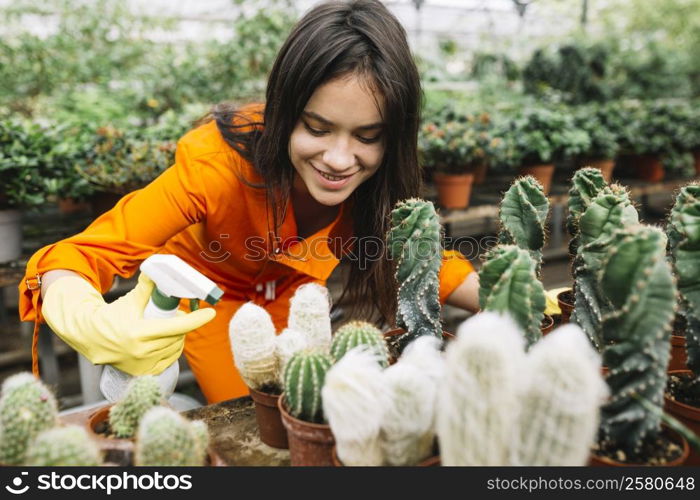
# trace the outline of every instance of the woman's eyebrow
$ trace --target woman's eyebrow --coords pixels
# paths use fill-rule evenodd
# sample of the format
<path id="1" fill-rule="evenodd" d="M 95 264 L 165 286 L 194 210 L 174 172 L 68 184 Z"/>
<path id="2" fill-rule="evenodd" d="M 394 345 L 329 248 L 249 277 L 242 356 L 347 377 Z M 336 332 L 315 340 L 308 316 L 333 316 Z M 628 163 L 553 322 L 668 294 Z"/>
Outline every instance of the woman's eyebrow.
<path id="1" fill-rule="evenodd" d="M 312 111 L 302 111 L 302 115 L 316 120 L 327 126 L 333 126 L 334 123 Z M 384 127 L 384 122 L 379 122 L 371 124 L 357 127 L 358 130 L 370 130 Z"/>

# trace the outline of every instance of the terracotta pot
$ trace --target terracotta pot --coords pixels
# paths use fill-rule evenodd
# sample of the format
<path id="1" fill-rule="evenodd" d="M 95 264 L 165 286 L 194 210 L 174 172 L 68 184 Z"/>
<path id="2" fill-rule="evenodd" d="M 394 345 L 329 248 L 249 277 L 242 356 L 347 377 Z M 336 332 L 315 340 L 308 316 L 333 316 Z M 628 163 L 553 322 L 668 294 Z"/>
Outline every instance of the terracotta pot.
<path id="1" fill-rule="evenodd" d="M 470 198 L 472 185 L 474 176 L 471 172 L 457 175 L 446 174 L 439 172 L 435 172 L 433 179 L 437 189 L 439 205 L 447 209 L 463 209 L 468 207 Z"/>
<path id="2" fill-rule="evenodd" d="M 90 210 L 90 203 L 86 201 L 77 201 L 72 198 L 60 198 L 57 203 L 58 207 L 60 213 L 67 214 L 82 212 L 86 212 Z"/>
<path id="3" fill-rule="evenodd" d="M 439 455 L 434 455 L 427 458 L 415 465 L 415 466 L 420 467 L 425 467 L 440 466 L 441 464 Z M 332 465 L 336 467 L 343 467 L 344 465 L 340 460 L 337 455 L 336 445 L 334 445 L 332 449 L 332 455 L 331 457 L 332 461 Z"/>
<path id="4" fill-rule="evenodd" d="M 540 164 L 542 165 L 521 166 L 519 173 L 520 176 L 524 176 L 528 175 L 532 176 L 539 181 L 542 186 L 545 195 L 549 194 L 555 166 L 552 164 Z"/>
<path id="5" fill-rule="evenodd" d="M 680 421 L 693 432 L 700 437 L 700 408 L 679 402 L 664 394 L 665 410 Z M 700 465 L 700 452 L 693 448 L 684 464 L 697 466 Z M 692 371 L 685 369 L 669 371 L 669 375 L 683 376 L 686 375 L 693 375 Z"/>
<path id="6" fill-rule="evenodd" d="M 284 426 L 287 430 L 290 456 L 290 462 L 292 466 L 332 466 L 332 450 L 334 443 L 334 438 L 329 425 L 306 422 L 292 416 L 288 413 L 283 396 L 278 399 L 278 405 Z"/>
<path id="7" fill-rule="evenodd" d="M 23 238 L 22 223 L 22 211 L 15 209 L 8 209 L 4 210 L 0 210 L 0 263 L 4 263 L 13 261 L 19 259 L 22 253 L 22 242 Z"/>
<path id="8" fill-rule="evenodd" d="M 601 172 L 606 182 L 610 182 L 612 178 L 612 173 L 614 169 L 615 165 L 615 159 L 596 159 L 594 160 L 584 160 L 580 162 L 580 167 L 589 167 L 598 168 Z"/>
<path id="9" fill-rule="evenodd" d="M 473 168 L 473 173 L 474 177 L 473 182 L 474 185 L 482 185 L 485 181 L 488 170 L 488 163 L 483 163 L 479 164 Z"/>
<path id="10" fill-rule="evenodd" d="M 672 441 L 680 446 L 682 451 L 680 456 L 664 465 L 666 467 L 679 466 L 684 464 L 689 455 L 689 444 L 680 434 L 673 430 L 662 424 L 663 433 Z M 639 463 L 625 463 L 603 456 L 599 456 L 595 454 L 591 453 L 588 465 L 593 466 L 631 467 L 649 466 L 647 464 Z"/>
<path id="11" fill-rule="evenodd" d="M 282 422 L 278 405 L 278 400 L 280 396 L 262 392 L 249 388 L 250 394 L 255 404 L 256 419 L 258 426 L 261 441 L 266 444 L 274 448 L 285 449 L 289 447 L 288 442 L 287 431 Z"/>
<path id="12" fill-rule="evenodd" d="M 127 465 L 133 463 L 133 457 L 135 442 L 134 438 L 125 439 L 125 438 L 108 437 L 104 432 L 109 426 L 109 411 L 113 405 L 108 405 L 99 408 L 88 417 L 87 424 L 87 428 L 88 432 L 97 443 L 99 448 L 103 453 L 105 462 L 120 465 Z"/>
<path id="13" fill-rule="evenodd" d="M 700 176 L 700 149 L 693 151 L 694 163 L 695 170 L 696 176 Z"/>
<path id="14" fill-rule="evenodd" d="M 559 307 L 561 311 L 561 324 L 565 324 L 569 323 L 571 314 L 572 314 L 574 307 L 574 299 L 572 290 L 568 290 L 561 292 L 557 295 L 557 299 Z"/>
<path id="15" fill-rule="evenodd" d="M 389 347 L 390 354 L 389 363 L 391 365 L 396 364 L 397 358 L 393 356 L 392 350 L 390 346 L 391 338 L 406 333 L 406 330 L 401 328 L 396 328 L 383 333 L 386 342 Z M 443 349 L 447 342 L 449 342 L 455 339 L 457 336 L 449 332 L 443 331 L 442 335 L 443 341 Z"/>
<path id="16" fill-rule="evenodd" d="M 554 321 L 553 317 L 547 314 L 545 314 L 543 319 L 541 323 L 541 331 L 543 336 L 546 335 L 551 332 L 554 328 Z"/>
<path id="17" fill-rule="evenodd" d="M 654 183 L 662 181 L 666 175 L 660 158 L 656 155 L 640 155 L 633 158 L 632 163 L 632 168 L 636 173 L 638 178 L 647 182 Z"/>
<path id="18" fill-rule="evenodd" d="M 668 371 L 681 370 L 687 370 L 687 363 L 686 340 L 685 336 L 677 335 L 671 335 L 671 355 L 668 368 Z"/>

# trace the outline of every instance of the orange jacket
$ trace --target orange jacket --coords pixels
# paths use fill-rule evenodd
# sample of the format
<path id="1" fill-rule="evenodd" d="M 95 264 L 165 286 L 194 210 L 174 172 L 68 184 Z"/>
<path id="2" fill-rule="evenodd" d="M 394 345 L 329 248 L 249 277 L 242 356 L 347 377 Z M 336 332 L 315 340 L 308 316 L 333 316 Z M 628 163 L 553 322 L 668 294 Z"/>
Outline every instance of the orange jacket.
<path id="1" fill-rule="evenodd" d="M 249 300 L 266 308 L 272 316 L 278 331 L 285 327 L 290 296 L 300 284 L 313 281 L 323 284 L 339 262 L 338 249 L 328 243 L 352 236 L 352 223 L 345 203 L 331 224 L 303 240 L 296 241 L 297 230 L 291 200 L 278 234 L 282 242 L 265 251 L 272 218 L 263 190 L 248 186 L 240 180 L 239 176 L 254 183 L 262 183 L 262 179 L 249 164 L 227 145 L 213 121 L 188 133 L 178 142 L 175 164 L 144 188 L 124 196 L 115 207 L 98 218 L 81 233 L 42 248 L 33 255 L 28 263 L 25 278 L 20 285 L 19 313 L 22 320 L 42 321 L 39 287 L 36 278 L 51 269 L 67 269 L 77 272 L 103 293 L 109 291 L 115 275 L 126 277 L 133 275 L 142 261 L 153 253 L 171 253 L 177 255 L 218 284 L 225 291 L 214 320 L 186 337 L 185 354 L 207 399 L 214 402 L 246 394 L 247 390 L 234 367 L 228 340 L 228 323 L 235 310 Z M 447 252 L 440 275 L 440 298 L 442 302 L 473 270 L 472 265 L 457 252 Z M 34 364 L 37 371 L 35 334 L 34 345 Z"/>

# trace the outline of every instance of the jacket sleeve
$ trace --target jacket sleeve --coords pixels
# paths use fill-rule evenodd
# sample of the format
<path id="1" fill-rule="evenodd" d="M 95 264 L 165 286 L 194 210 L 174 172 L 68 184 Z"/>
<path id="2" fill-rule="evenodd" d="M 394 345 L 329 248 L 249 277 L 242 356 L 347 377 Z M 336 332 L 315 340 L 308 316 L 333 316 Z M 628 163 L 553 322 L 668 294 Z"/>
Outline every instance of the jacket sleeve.
<path id="1" fill-rule="evenodd" d="M 104 293 L 109 290 L 115 275 L 126 277 L 131 276 L 145 258 L 154 253 L 170 238 L 188 226 L 203 219 L 207 206 L 201 171 L 201 162 L 190 157 L 188 145 L 183 138 L 178 144 L 175 163 L 146 187 L 126 195 L 110 210 L 95 220 L 82 232 L 38 250 L 29 260 L 24 278 L 19 285 L 19 315 L 23 321 L 35 321 L 39 316 L 40 300 L 32 294 L 38 294 L 39 283 L 36 278 L 53 269 L 67 269 L 80 274 L 97 289 Z"/>
<path id="2" fill-rule="evenodd" d="M 441 304 L 445 304 L 447 298 L 466 278 L 469 274 L 475 271 L 472 265 L 459 251 L 451 250 L 445 250 L 443 253 L 443 261 L 439 276 L 439 300 Z"/>

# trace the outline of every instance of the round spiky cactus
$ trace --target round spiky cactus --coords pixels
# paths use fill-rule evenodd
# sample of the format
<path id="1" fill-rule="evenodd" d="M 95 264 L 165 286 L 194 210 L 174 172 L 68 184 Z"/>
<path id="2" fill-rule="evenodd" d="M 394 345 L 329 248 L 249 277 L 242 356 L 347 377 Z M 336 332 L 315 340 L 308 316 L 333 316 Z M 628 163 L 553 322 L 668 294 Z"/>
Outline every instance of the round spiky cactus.
<path id="1" fill-rule="evenodd" d="M 687 366 L 694 374 L 696 378 L 700 379 L 700 264 L 700 198 L 700 184 L 691 184 L 682 188 L 678 194 L 667 224 L 667 233 L 669 241 L 669 247 L 675 273 L 678 279 L 677 285 L 681 298 L 682 313 L 687 320 L 686 337 Z"/>
<path id="2" fill-rule="evenodd" d="M 525 176 L 514 181 L 506 193 L 500 205 L 500 223 L 499 242 L 503 244 L 512 244 L 529 251 L 537 266 L 538 276 L 542 258 L 542 250 L 545 244 L 546 234 L 545 225 L 549 210 L 549 202 L 540 183 L 534 178 L 530 176 Z"/>
<path id="3" fill-rule="evenodd" d="M 63 427 L 57 427 L 40 433 L 32 443 L 27 452 L 26 464 L 32 466 L 101 466 L 101 458 L 98 446 L 92 441 L 84 428 L 73 425 Z"/>
<path id="4" fill-rule="evenodd" d="M 670 355 L 671 324 L 675 314 L 676 288 L 669 264 L 665 258 L 666 236 L 658 229 L 647 226 L 634 226 L 616 232 L 612 237 L 609 253 L 602 266 L 600 283 L 602 294 L 610 306 L 602 318 L 603 363 L 610 368 L 606 380 L 611 390 L 611 399 L 602 409 L 601 429 L 604 441 L 612 443 L 616 449 L 621 449 L 629 456 L 639 452 L 643 444 L 658 436 L 667 376 L 666 372 Z M 640 396 L 657 407 L 657 411 L 649 411 L 635 396 Z"/>
<path id="5" fill-rule="evenodd" d="M 298 287 L 290 302 L 288 327 L 302 333 L 307 337 L 309 346 L 327 352 L 331 342 L 331 324 L 330 313 L 331 301 L 328 289 L 316 283 L 308 283 Z"/>
<path id="6" fill-rule="evenodd" d="M 576 255 L 578 247 L 578 221 L 591 203 L 603 190 L 608 185 L 599 169 L 591 167 L 585 167 L 576 171 L 572 179 L 572 185 L 569 190 L 568 207 L 568 213 L 566 223 L 568 231 L 571 237 L 569 245 L 569 254 Z"/>
<path id="7" fill-rule="evenodd" d="M 140 420 L 148 410 L 155 406 L 159 405 L 163 399 L 162 391 L 157 378 L 153 376 L 147 375 L 134 378 L 129 383 L 121 399 L 110 408 L 109 417 L 109 421 L 110 427 L 117 437 L 124 438 L 130 438 L 134 436 L 138 427 Z"/>
<path id="8" fill-rule="evenodd" d="M 275 348 L 276 331 L 269 313 L 263 308 L 249 301 L 239 308 L 233 316 L 229 324 L 229 338 L 235 365 L 249 388 L 265 392 L 275 392 L 279 390 L 279 371 Z"/>
<path id="9" fill-rule="evenodd" d="M 57 425 L 57 403 L 52 393 L 44 384 L 29 373 L 19 373 L 6 379 L 2 387 L 2 394 L 0 398 L 0 463 L 8 465 L 18 465 L 24 462 L 27 450 L 32 440 L 41 432 Z"/>
<path id="10" fill-rule="evenodd" d="M 490 250 L 486 256 L 484 264 L 479 271 L 480 287 L 479 294 L 480 306 L 483 311 L 507 312 L 525 332 L 528 346 L 533 344 L 542 337 L 540 326 L 543 319 L 546 305 L 546 299 L 543 286 L 537 277 L 536 264 L 528 251 L 513 245 L 500 245 Z"/>
<path id="11" fill-rule="evenodd" d="M 204 465 L 206 454 L 206 446 L 203 446 L 204 432 L 201 424 L 196 424 L 186 419 L 173 410 L 165 407 L 155 407 L 148 411 L 142 420 L 138 430 L 134 460 L 136 466 L 200 466 Z"/>
<path id="12" fill-rule="evenodd" d="M 312 350 L 303 350 L 294 354 L 287 364 L 284 374 L 284 397 L 289 413 L 300 420 L 316 423 L 322 423 L 326 420 L 323 411 L 321 392 L 327 372 L 333 362 L 332 358 L 327 354 Z"/>
<path id="13" fill-rule="evenodd" d="M 360 345 L 367 345 L 377 355 L 377 359 L 382 367 L 388 366 L 389 353 L 383 335 L 380 330 L 370 323 L 362 321 L 352 321 L 340 327 L 334 334 L 331 346 L 331 355 L 336 362 L 342 358 L 346 352 Z"/>
<path id="14" fill-rule="evenodd" d="M 419 199 L 409 199 L 398 203 L 391 213 L 391 228 L 387 238 L 392 259 L 397 261 L 395 278 L 399 286 L 397 315 L 396 320 L 397 326 L 407 331 L 398 338 L 400 352 L 409 342 L 422 335 L 431 335 L 441 339 L 442 331 L 440 320 L 439 285 L 438 277 L 442 263 L 441 230 L 438 216 L 432 203 Z"/>

